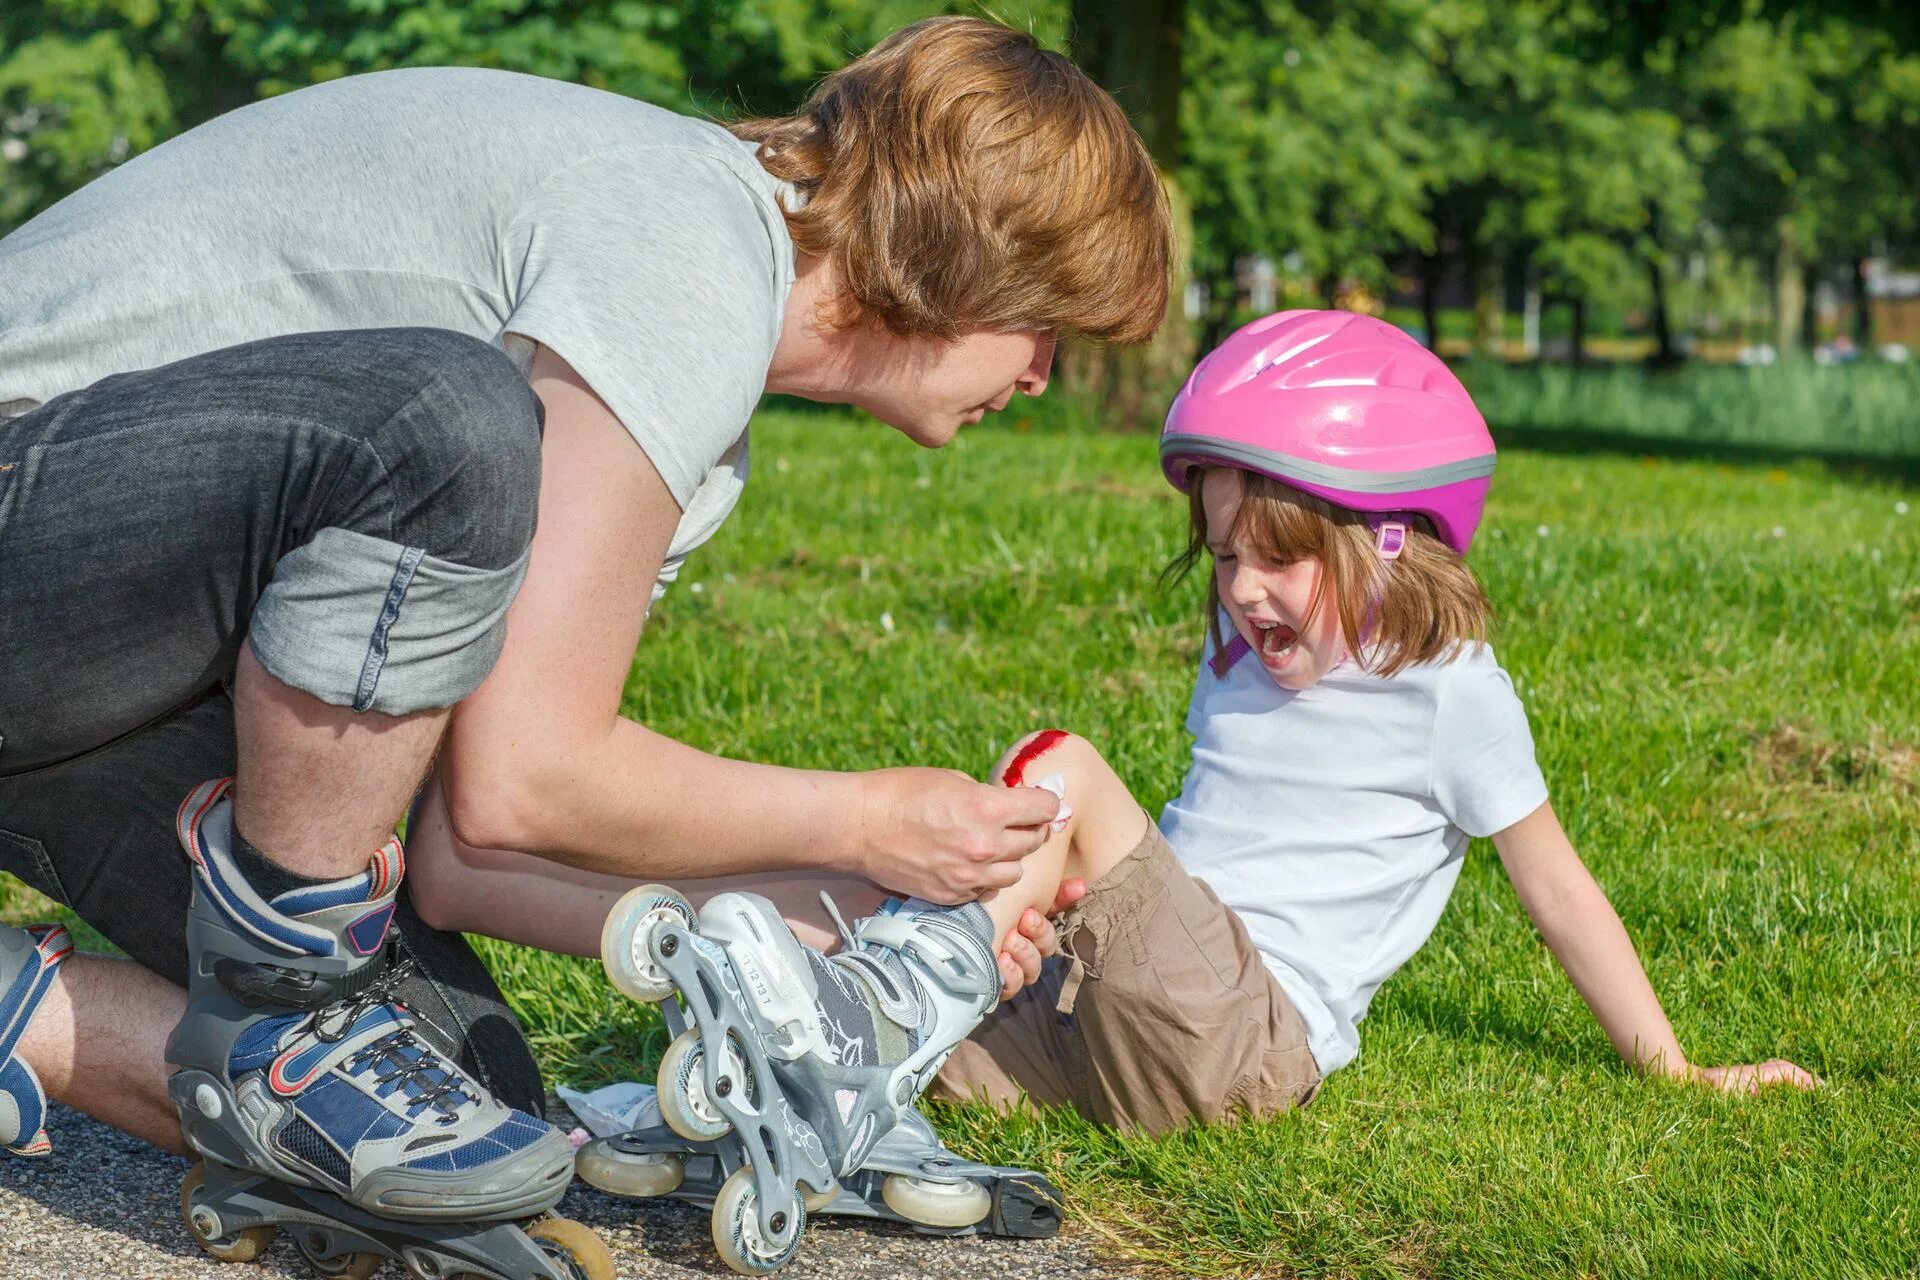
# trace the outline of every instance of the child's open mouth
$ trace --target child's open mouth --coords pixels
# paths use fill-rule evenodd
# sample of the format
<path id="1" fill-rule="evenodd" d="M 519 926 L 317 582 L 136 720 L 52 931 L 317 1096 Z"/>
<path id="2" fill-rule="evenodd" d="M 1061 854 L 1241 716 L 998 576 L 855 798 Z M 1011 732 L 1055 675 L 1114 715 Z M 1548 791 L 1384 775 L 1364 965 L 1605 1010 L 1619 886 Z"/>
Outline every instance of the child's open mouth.
<path id="1" fill-rule="evenodd" d="M 1263 661 L 1271 665 L 1276 665 L 1284 661 L 1291 653 L 1297 639 L 1297 633 L 1293 628 L 1282 623 L 1254 622 L 1254 626 L 1258 640 L 1258 645 Z"/>

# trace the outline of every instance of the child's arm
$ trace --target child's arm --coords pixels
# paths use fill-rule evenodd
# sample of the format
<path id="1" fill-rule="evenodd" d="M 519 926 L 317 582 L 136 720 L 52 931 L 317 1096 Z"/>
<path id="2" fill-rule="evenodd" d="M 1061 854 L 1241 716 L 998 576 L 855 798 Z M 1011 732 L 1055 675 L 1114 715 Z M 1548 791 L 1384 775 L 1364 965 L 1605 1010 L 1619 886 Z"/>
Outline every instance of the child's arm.
<path id="1" fill-rule="evenodd" d="M 1549 803 L 1492 838 L 1524 908 L 1619 1053 L 1639 1071 L 1701 1081 L 1729 1091 L 1752 1092 L 1768 1084 L 1789 1083 L 1802 1088 L 1814 1088 L 1820 1081 L 1791 1062 L 1777 1059 L 1754 1065 L 1702 1068 L 1689 1065 L 1619 918 L 1570 843 Z"/>

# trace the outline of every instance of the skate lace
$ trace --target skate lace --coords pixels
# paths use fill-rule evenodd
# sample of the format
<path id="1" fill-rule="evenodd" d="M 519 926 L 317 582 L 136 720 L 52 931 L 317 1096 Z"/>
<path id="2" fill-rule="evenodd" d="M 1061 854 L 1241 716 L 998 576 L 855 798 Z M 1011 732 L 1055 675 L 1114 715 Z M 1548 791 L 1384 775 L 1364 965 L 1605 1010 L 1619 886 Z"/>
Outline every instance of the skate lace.
<path id="1" fill-rule="evenodd" d="M 863 944 L 858 940 L 829 892 L 821 890 L 819 897 L 840 935 L 846 951 L 856 953 L 863 950 Z"/>
<path id="2" fill-rule="evenodd" d="M 348 1056 L 345 1063 L 350 1072 L 366 1064 L 375 1065 L 374 1084 L 380 1088 L 398 1080 L 407 1095 L 407 1106 L 410 1116 L 429 1106 L 439 1113 L 435 1120 L 442 1125 L 454 1123 L 464 1102 L 474 1100 L 457 1073 L 409 1028 L 395 1030 Z M 411 958 L 399 960 L 360 994 L 315 1013 L 311 1031 L 322 1043 L 332 1043 L 344 1038 L 363 1015 L 372 1009 L 397 1004 L 393 991 L 418 968 Z M 383 1058 L 391 1064 L 385 1070 L 379 1069 Z"/>

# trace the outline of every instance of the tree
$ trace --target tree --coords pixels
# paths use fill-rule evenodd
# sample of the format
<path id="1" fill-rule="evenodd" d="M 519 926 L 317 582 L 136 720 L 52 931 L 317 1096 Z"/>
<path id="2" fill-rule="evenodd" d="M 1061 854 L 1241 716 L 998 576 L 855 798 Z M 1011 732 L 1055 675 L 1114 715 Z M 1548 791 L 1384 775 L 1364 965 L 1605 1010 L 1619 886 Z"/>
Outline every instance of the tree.
<path id="1" fill-rule="evenodd" d="M 1164 410 L 1165 400 L 1193 362 L 1193 337 L 1183 311 L 1193 235 L 1190 209 L 1177 175 L 1182 143 L 1180 104 L 1184 74 L 1185 0 L 1146 0 L 1118 7 L 1096 0 L 1072 0 L 1069 45 L 1076 64 L 1117 97 L 1158 166 L 1174 221 L 1176 240 L 1167 311 L 1156 338 L 1138 349 L 1110 349 L 1075 341 L 1061 355 L 1062 375 L 1071 388 L 1102 405 L 1116 422 L 1149 426 Z"/>
<path id="2" fill-rule="evenodd" d="M 0 233 L 25 221 L 96 175 L 147 148 L 171 132 L 174 116 L 166 82 L 153 62 L 110 30 L 84 34 L 42 32 L 23 38 L 17 14 L 0 23 Z"/>
<path id="3" fill-rule="evenodd" d="M 1213 303 L 1207 326 L 1210 344 L 1234 321 L 1235 261 L 1248 254 L 1290 260 L 1330 306 L 1342 282 L 1355 282 L 1383 294 L 1393 282 L 1392 260 L 1403 247 L 1432 249 L 1434 233 L 1424 205 L 1433 170 L 1428 68 L 1403 37 L 1385 41 L 1367 32 L 1348 8 L 1320 16 L 1289 5 L 1251 0 L 1217 0 L 1190 10 L 1186 66 L 1189 87 L 1182 101 L 1182 186 L 1193 195 L 1195 273 L 1209 284 Z"/>

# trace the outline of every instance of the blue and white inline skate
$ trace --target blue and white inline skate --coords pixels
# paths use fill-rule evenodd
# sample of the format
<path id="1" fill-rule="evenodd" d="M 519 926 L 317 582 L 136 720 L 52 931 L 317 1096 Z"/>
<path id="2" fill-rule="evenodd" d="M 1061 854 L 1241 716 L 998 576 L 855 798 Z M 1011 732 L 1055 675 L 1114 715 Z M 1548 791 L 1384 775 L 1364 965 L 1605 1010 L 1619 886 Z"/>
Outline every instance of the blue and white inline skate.
<path id="1" fill-rule="evenodd" d="M 221 1261 L 251 1261 L 283 1230 L 319 1275 L 364 1279 L 391 1257 L 423 1280 L 459 1275 L 501 1280 L 612 1280 L 614 1266 L 604 1243 L 588 1227 L 547 1214 L 565 1192 L 575 1165 L 567 1138 L 547 1123 L 503 1104 L 416 1037 L 414 1018 L 390 993 L 401 975 L 388 936 L 404 862 L 399 839 L 389 840 L 360 875 L 263 899 L 246 881 L 232 857 L 230 779 L 196 787 L 179 810 L 178 835 L 196 874 L 188 928 L 189 1004 L 168 1045 L 166 1057 L 180 1068 L 168 1084 L 188 1143 L 204 1160 L 190 1171 L 182 1191 L 182 1213 L 199 1246 Z"/>
<path id="2" fill-rule="evenodd" d="M 53 1150 L 44 1126 L 47 1101 L 37 1076 L 15 1052 L 30 1021 L 52 985 L 58 969 L 73 951 L 67 930 L 59 925 L 40 924 L 21 927 L 0 925 L 0 1152 L 16 1157 L 37 1158 L 46 1156 Z"/>
<path id="3" fill-rule="evenodd" d="M 922 1234 L 952 1236 L 982 1234 L 1018 1238 L 1049 1238 L 1061 1229 L 1062 1195 L 1049 1179 L 1034 1171 L 965 1160 L 946 1147 L 918 1108 L 910 1108 L 874 1146 L 858 1170 L 840 1179 L 840 1193 L 813 1216 L 848 1216 L 903 1223 Z M 577 1154 L 577 1172 L 584 1181 L 611 1194 L 644 1198 L 667 1197 L 712 1209 L 729 1174 L 722 1143 L 687 1140 L 667 1125 L 655 1106 L 644 1109 L 632 1131 L 591 1140 Z"/>
<path id="4" fill-rule="evenodd" d="M 947 1231 L 994 1230 L 1017 1235 L 1051 1235 L 1058 1225 L 1058 1193 L 1037 1174 L 959 1161 L 941 1146 L 913 1104 L 953 1049 L 997 1003 L 1001 980 L 984 910 L 902 910 L 861 920 L 832 957 L 800 945 L 772 902 L 753 894 L 718 894 L 697 914 L 674 889 L 648 885 L 625 895 L 610 914 L 602 935 L 603 964 L 616 987 L 639 1001 L 659 1002 L 673 1039 L 660 1064 L 657 1099 L 663 1125 L 589 1144 L 582 1168 L 589 1182 L 623 1195 L 668 1195 L 712 1205 L 712 1235 L 723 1262 L 740 1274 L 770 1273 L 795 1256 L 808 1213 L 832 1212 L 891 1218 Z"/>

